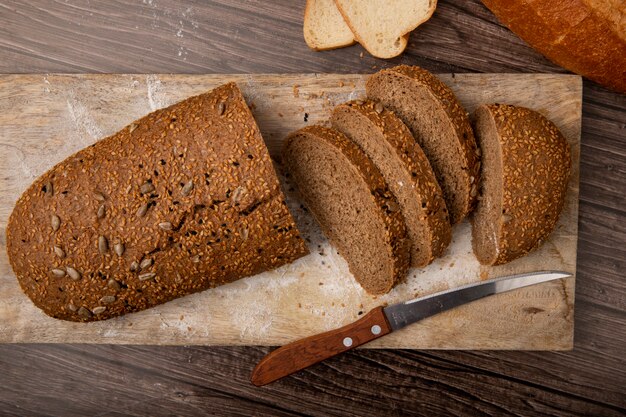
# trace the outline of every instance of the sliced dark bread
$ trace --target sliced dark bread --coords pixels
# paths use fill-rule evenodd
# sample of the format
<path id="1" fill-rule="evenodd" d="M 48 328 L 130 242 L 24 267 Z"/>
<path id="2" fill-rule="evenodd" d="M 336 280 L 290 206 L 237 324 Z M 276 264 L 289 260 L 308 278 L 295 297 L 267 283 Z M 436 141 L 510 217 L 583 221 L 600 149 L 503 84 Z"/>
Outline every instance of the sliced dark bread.
<path id="1" fill-rule="evenodd" d="M 359 101 L 350 102 L 337 106 L 332 113 L 331 122 L 334 128 L 342 132 L 363 149 L 380 171 L 389 187 L 396 197 L 403 213 L 412 245 L 411 256 L 411 264 L 415 267 L 422 267 L 428 264 L 442 253 L 451 240 L 451 228 L 445 202 L 440 188 L 428 160 L 404 123 L 391 112 L 383 108 L 382 104 L 369 101 Z"/>
<path id="2" fill-rule="evenodd" d="M 481 197 L 473 217 L 472 240 L 474 253 L 482 264 L 491 265 L 503 264 L 524 255 L 540 246 L 554 228 L 564 204 L 571 164 L 569 144 L 553 123 L 537 112 L 525 108 L 499 104 L 479 106 L 475 114 L 475 129 L 483 155 Z"/>
<path id="3" fill-rule="evenodd" d="M 305 203 L 319 223 L 324 233 L 338 249 L 347 262 L 352 273 L 364 289 L 371 294 L 385 294 L 406 274 L 410 259 L 410 242 L 407 236 L 405 223 L 394 195 L 390 192 L 381 174 L 360 148 L 342 134 L 332 129 L 319 126 L 310 126 L 288 135 L 283 148 L 283 161 Z"/>
<path id="4" fill-rule="evenodd" d="M 475 204 L 480 163 L 479 153 L 467 113 L 461 106 L 451 90 L 431 73 L 418 67 L 403 65 L 378 72 L 370 77 L 366 85 L 368 97 L 374 101 L 379 101 L 386 107 L 396 113 L 409 128 L 428 158 L 443 191 L 452 224 L 458 223 L 471 212 Z"/>

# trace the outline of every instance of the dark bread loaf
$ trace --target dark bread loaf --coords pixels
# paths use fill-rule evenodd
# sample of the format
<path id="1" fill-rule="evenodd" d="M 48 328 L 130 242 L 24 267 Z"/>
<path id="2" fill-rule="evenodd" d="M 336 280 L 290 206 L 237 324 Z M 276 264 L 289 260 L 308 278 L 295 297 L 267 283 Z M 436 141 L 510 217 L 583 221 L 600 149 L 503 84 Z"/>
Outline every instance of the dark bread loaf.
<path id="1" fill-rule="evenodd" d="M 284 143 L 283 160 L 287 169 L 304 201 L 319 223 L 324 233 L 333 243 L 347 262 L 352 273 L 364 289 L 370 294 L 385 294 L 406 274 L 410 260 L 410 242 L 407 237 L 404 220 L 397 202 L 378 170 L 359 147 L 342 134 L 332 129 L 319 126 L 310 126 L 290 134 Z"/>
<path id="2" fill-rule="evenodd" d="M 493 265 L 502 264 L 525 255 L 539 246 L 553 230 L 564 204 L 571 164 L 569 145 L 555 125 L 540 114 L 526 108 L 497 104 L 480 106 L 475 113 L 475 129 L 482 151 L 482 195 L 472 219 L 472 241 L 474 253 L 482 264 Z"/>
<path id="3" fill-rule="evenodd" d="M 371 76 L 366 83 L 367 96 L 374 101 L 379 101 L 387 108 L 395 113 L 408 127 L 428 158 L 443 192 L 448 208 L 451 223 L 458 223 L 472 211 L 476 202 L 478 178 L 480 167 L 479 154 L 467 112 L 461 106 L 451 90 L 431 73 L 418 67 L 402 65 L 381 71 Z"/>
<path id="4" fill-rule="evenodd" d="M 379 103 L 368 101 L 353 101 L 337 106 L 334 110 L 331 117 L 332 126 L 343 133 L 360 146 L 381 172 L 390 189 L 397 198 L 404 216 L 411 242 L 411 264 L 415 267 L 424 267 L 441 254 L 451 241 L 451 228 L 445 201 L 428 160 L 404 123 Z"/>
<path id="5" fill-rule="evenodd" d="M 101 320 L 146 308 L 280 266 L 306 254 L 307 249 L 286 206 L 268 153 L 257 126 L 237 86 L 232 83 L 149 114 L 113 135 L 67 158 L 36 180 L 19 199 L 10 217 L 7 228 L 7 248 L 11 264 L 22 288 L 38 307 L 52 317 L 75 321 Z"/>

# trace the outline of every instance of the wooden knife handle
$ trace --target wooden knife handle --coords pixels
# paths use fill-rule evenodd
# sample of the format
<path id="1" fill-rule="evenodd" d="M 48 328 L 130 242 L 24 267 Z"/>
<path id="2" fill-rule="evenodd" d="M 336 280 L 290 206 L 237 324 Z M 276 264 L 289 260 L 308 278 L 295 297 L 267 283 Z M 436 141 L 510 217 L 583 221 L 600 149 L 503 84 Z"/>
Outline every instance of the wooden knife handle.
<path id="1" fill-rule="evenodd" d="M 251 377 L 251 382 L 257 386 L 265 385 L 331 357 L 362 345 L 391 332 L 391 328 L 383 312 L 383 307 L 377 307 L 357 321 L 340 328 L 296 341 L 272 351 L 260 361 L 253 371 Z"/>

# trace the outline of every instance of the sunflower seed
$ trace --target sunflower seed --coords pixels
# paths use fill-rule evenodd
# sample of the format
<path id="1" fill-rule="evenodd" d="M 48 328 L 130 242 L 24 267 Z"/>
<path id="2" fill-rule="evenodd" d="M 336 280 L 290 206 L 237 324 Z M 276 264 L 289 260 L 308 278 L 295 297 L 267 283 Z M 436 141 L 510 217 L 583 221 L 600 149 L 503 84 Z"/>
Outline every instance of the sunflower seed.
<path id="1" fill-rule="evenodd" d="M 62 269 L 57 268 L 53 268 L 51 271 L 54 276 L 58 278 L 61 278 L 65 276 L 66 274 L 66 272 Z"/>
<path id="2" fill-rule="evenodd" d="M 470 184 L 473 184 L 475 180 L 475 177 L 474 176 L 470 176 Z"/>
<path id="3" fill-rule="evenodd" d="M 152 279 L 156 276 L 156 273 L 151 273 L 153 272 L 149 273 L 140 274 L 138 278 L 139 278 L 140 281 L 144 281 Z"/>
<path id="4" fill-rule="evenodd" d="M 54 250 L 55 255 L 60 258 L 64 258 L 66 255 L 64 251 L 61 247 L 58 246 L 54 246 L 53 250 Z"/>
<path id="5" fill-rule="evenodd" d="M 472 185 L 470 192 L 471 197 L 476 197 L 477 195 L 477 189 L 476 185 Z"/>
<path id="6" fill-rule="evenodd" d="M 92 312 L 88 309 L 84 307 L 80 307 L 78 310 L 77 314 L 82 318 L 87 319 L 92 317 L 93 316 Z"/>
<path id="7" fill-rule="evenodd" d="M 51 226 L 53 230 L 54 231 L 56 232 L 60 227 L 60 222 L 61 224 L 60 218 L 55 214 L 54 213 L 51 217 Z"/>
<path id="8" fill-rule="evenodd" d="M 98 192 L 95 192 L 94 195 L 95 199 L 101 202 L 105 201 L 105 197 L 102 193 Z"/>
<path id="9" fill-rule="evenodd" d="M 508 214 L 502 214 L 501 218 L 503 223 L 506 223 L 512 220 L 512 216 Z"/>
<path id="10" fill-rule="evenodd" d="M 108 241 L 106 237 L 101 235 L 98 239 L 98 249 L 100 253 L 100 254 L 104 254 L 108 251 L 109 247 L 108 245 Z"/>
<path id="11" fill-rule="evenodd" d="M 241 236 L 243 240 L 247 240 L 249 235 L 249 231 L 247 227 L 244 227 L 241 231 Z"/>
<path id="12" fill-rule="evenodd" d="M 114 245 L 114 249 L 115 253 L 119 256 L 122 256 L 125 250 L 125 247 L 123 243 L 119 242 Z"/>
<path id="13" fill-rule="evenodd" d="M 143 194 L 147 194 L 153 192 L 155 189 L 154 185 L 152 183 L 146 182 L 140 186 L 140 193 Z"/>
<path id="14" fill-rule="evenodd" d="M 376 102 L 376 104 L 374 106 L 374 110 L 379 114 L 383 112 L 384 108 L 381 102 Z"/>
<path id="15" fill-rule="evenodd" d="M 139 265 L 140 270 L 141 269 L 144 269 L 150 267 L 153 263 L 153 259 L 151 258 L 145 258 L 147 259 L 143 259 Z"/>
<path id="16" fill-rule="evenodd" d="M 147 212 L 148 208 L 148 204 L 143 204 L 143 205 L 139 207 L 136 214 L 138 218 L 144 217 Z"/>
<path id="17" fill-rule="evenodd" d="M 52 182 L 47 182 L 44 186 L 45 194 L 52 196 L 53 196 L 54 192 L 53 186 Z"/>
<path id="18" fill-rule="evenodd" d="M 225 110 L 225 106 L 226 107 L 224 102 L 220 102 L 218 105 L 218 115 L 220 115 L 224 114 Z"/>
<path id="19" fill-rule="evenodd" d="M 193 180 L 189 180 L 183 187 L 182 189 L 182 193 L 185 197 L 186 196 L 193 190 L 194 186 Z"/>
<path id="20" fill-rule="evenodd" d="M 116 298 L 115 296 L 103 296 L 99 301 L 104 304 L 109 304 L 115 302 Z"/>
<path id="21" fill-rule="evenodd" d="M 171 222 L 162 222 L 161 224 L 160 222 L 158 226 L 162 229 L 167 231 L 172 230 L 172 226 Z"/>
<path id="22" fill-rule="evenodd" d="M 121 288 L 121 286 L 118 281 L 117 281 L 113 279 L 109 279 L 107 286 L 112 289 L 119 291 Z"/>
<path id="23" fill-rule="evenodd" d="M 191 260 L 194 263 L 199 263 L 200 261 L 200 256 L 198 255 L 196 255 L 192 257 Z"/>
<path id="24" fill-rule="evenodd" d="M 363 100 L 357 99 L 356 101 L 355 99 L 355 104 L 359 105 L 363 105 L 364 103 L 364 101 Z"/>
<path id="25" fill-rule="evenodd" d="M 128 128 L 130 134 L 131 133 L 139 126 L 137 124 L 133 123 L 131 123 Z"/>
<path id="26" fill-rule="evenodd" d="M 76 306 L 72 303 L 70 302 L 67 306 L 70 311 L 75 312 L 78 310 Z"/>
<path id="27" fill-rule="evenodd" d="M 244 195 L 247 190 L 245 187 L 241 186 L 239 186 L 233 191 L 232 195 L 232 199 L 234 203 L 237 203 L 241 201 Z"/>
<path id="28" fill-rule="evenodd" d="M 103 204 L 101 205 L 100 205 L 97 211 L 97 218 L 100 219 L 104 218 L 106 211 L 105 205 Z"/>
<path id="29" fill-rule="evenodd" d="M 93 307 L 92 313 L 96 315 L 99 314 L 104 313 L 102 312 L 106 311 L 106 307 L 104 306 L 98 306 L 94 308 Z"/>
<path id="30" fill-rule="evenodd" d="M 140 269 L 138 268 L 140 267 L 138 262 L 136 261 L 132 261 L 130 265 L 130 270 L 131 272 L 135 272 Z"/>
<path id="31" fill-rule="evenodd" d="M 67 267 L 66 270 L 69 277 L 75 281 L 79 280 L 81 277 L 81 273 L 72 267 Z"/>

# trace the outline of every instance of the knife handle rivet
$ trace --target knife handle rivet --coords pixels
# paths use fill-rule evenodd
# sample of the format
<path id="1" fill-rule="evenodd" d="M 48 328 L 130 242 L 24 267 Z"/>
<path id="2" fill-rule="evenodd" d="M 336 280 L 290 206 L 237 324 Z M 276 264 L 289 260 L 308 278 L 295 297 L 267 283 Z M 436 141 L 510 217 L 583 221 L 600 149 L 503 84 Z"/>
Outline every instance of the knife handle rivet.
<path id="1" fill-rule="evenodd" d="M 348 337 L 345 337 L 343 340 L 343 344 L 345 347 L 349 347 L 352 346 L 353 342 L 352 338 Z"/>
<path id="2" fill-rule="evenodd" d="M 371 327 L 371 333 L 375 335 L 376 335 L 380 334 L 382 329 L 381 328 L 379 325 L 375 325 Z"/>

